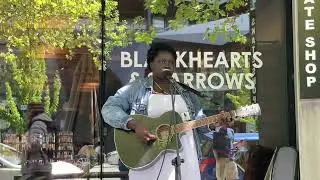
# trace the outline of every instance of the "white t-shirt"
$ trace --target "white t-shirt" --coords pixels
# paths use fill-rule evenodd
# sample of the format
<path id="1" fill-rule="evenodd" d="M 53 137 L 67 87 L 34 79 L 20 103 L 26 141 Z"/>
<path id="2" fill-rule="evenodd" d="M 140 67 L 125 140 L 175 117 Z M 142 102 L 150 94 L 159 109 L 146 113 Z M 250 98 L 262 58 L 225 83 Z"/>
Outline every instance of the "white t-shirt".
<path id="1" fill-rule="evenodd" d="M 172 161 L 176 156 L 176 154 L 171 152 L 167 152 L 161 155 L 155 163 L 146 168 L 142 170 L 129 170 L 129 180 L 156 180 L 159 174 L 160 168 L 161 170 L 159 180 L 175 180 L 175 166 L 172 165 Z M 192 129 L 180 138 L 182 146 L 182 150 L 180 154 L 181 158 L 184 159 L 184 163 L 181 164 L 181 172 L 182 180 L 201 180 L 198 158 L 197 157 L 197 152 Z M 148 111 L 148 117 L 159 117 L 164 113 L 168 111 L 172 110 L 172 104 L 171 95 L 155 94 L 151 94 L 149 98 Z M 175 111 L 178 112 L 183 120 L 189 120 L 190 118 L 186 104 L 183 99 L 180 95 L 175 95 Z M 163 161 L 163 165 L 161 169 L 161 167 Z"/>

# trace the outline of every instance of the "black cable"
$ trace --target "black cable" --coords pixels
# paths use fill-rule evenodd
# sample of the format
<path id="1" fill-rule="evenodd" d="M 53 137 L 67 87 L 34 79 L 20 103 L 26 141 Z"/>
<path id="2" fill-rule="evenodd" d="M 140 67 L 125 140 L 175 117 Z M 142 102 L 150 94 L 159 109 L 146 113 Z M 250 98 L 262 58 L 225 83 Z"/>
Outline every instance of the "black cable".
<path id="1" fill-rule="evenodd" d="M 171 134 L 171 132 L 170 130 L 169 134 L 167 141 L 165 150 L 162 161 L 159 171 L 157 178 L 157 180 L 159 180 L 160 175 L 163 168 L 165 158 L 167 151 L 168 145 L 170 140 Z M 175 102 L 175 98 L 173 95 L 172 100 L 172 104 L 176 103 Z M 172 117 L 170 120 L 170 129 L 171 131 L 172 125 Z"/>
<path id="2" fill-rule="evenodd" d="M 104 64 L 105 58 L 104 52 L 105 44 L 105 36 L 104 38 L 105 32 L 105 12 L 106 0 L 101 0 L 101 10 L 100 14 L 101 18 L 101 65 L 100 84 L 101 84 L 100 89 L 100 110 L 101 110 L 104 103 L 105 97 L 105 83 L 106 75 L 104 71 L 104 67 L 105 63 Z M 103 172 L 103 165 L 104 161 L 103 150 L 104 149 L 103 132 L 104 130 L 102 113 L 100 113 L 100 155 L 100 174 L 104 173 Z M 100 176 L 100 179 L 102 180 L 102 176 Z"/>
<path id="3" fill-rule="evenodd" d="M 157 178 L 157 180 L 159 179 L 161 172 L 163 168 L 165 157 L 167 152 L 167 148 L 172 134 L 170 133 L 172 133 L 171 129 L 173 125 L 174 127 L 177 123 L 175 118 L 170 118 L 170 130 L 169 135 L 168 137 L 166 146 L 162 161 L 161 168 L 160 166 L 159 172 Z M 176 82 L 171 82 L 170 80 L 171 86 L 171 94 L 172 106 L 172 110 L 170 111 L 174 111 L 175 99 L 175 92 L 177 91 L 172 91 L 177 89 L 174 87 L 174 83 Z M 174 132 L 173 131 L 173 135 L 176 135 L 177 149 L 178 152 L 179 150 L 179 135 L 178 135 Z M 175 114 L 173 114 L 173 117 L 175 117 Z M 175 122 L 172 121 L 174 120 Z"/>
<path id="4" fill-rule="evenodd" d="M 176 156 L 175 160 L 176 160 L 175 164 L 173 164 L 175 167 L 175 180 L 181 180 L 181 163 L 183 163 L 183 159 L 181 159 L 181 157 L 179 153 L 180 148 L 179 145 L 179 139 L 180 141 L 179 134 L 175 132 L 174 133 L 174 134 L 176 138 Z M 175 93 L 172 92 L 171 96 L 172 98 L 172 112 L 174 124 L 177 124 L 176 114 L 175 111 L 175 107 L 174 100 L 175 102 L 174 95 Z M 172 89 L 175 89 L 177 91 L 175 86 L 174 86 L 176 82 L 172 79 L 168 79 L 170 80 Z"/>
<path id="5" fill-rule="evenodd" d="M 167 152 L 167 148 L 169 143 L 168 143 L 170 139 L 170 135 L 172 134 L 169 134 L 166 145 L 165 151 L 163 156 L 161 165 L 159 171 L 157 178 L 157 180 L 159 180 L 160 175 L 163 168 L 165 157 Z"/>

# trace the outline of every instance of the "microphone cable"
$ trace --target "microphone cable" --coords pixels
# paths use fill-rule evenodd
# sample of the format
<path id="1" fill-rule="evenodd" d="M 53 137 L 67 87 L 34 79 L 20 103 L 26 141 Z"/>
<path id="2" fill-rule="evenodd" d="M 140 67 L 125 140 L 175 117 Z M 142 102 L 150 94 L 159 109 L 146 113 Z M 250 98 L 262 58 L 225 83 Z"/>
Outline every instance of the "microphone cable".
<path id="1" fill-rule="evenodd" d="M 172 121 L 173 118 L 170 118 L 170 129 L 169 136 L 168 136 L 166 141 L 167 141 L 164 154 L 163 155 L 162 161 L 159 171 L 157 178 L 157 180 L 159 180 L 160 175 L 163 168 L 164 162 L 167 152 L 168 145 L 170 140 L 172 131 L 171 132 L 172 125 L 175 126 L 176 122 L 173 122 Z M 170 79 L 171 86 L 174 88 L 171 88 L 171 94 L 172 106 L 172 110 L 170 111 L 173 111 L 173 107 L 175 104 L 175 96 L 172 89 L 175 89 L 176 91 L 176 87 L 174 87 L 174 81 L 173 83 Z M 179 139 L 176 139 L 177 142 Z M 175 133 L 174 131 L 173 135 Z M 174 125 L 173 123 L 174 123 L 175 123 Z M 177 137 L 179 138 L 179 136 Z"/>

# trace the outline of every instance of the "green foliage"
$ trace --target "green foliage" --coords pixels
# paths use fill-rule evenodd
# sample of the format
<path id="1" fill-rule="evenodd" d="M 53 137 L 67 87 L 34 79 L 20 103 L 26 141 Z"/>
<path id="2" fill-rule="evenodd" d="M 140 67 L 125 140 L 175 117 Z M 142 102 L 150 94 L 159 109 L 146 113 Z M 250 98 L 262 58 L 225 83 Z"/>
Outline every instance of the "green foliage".
<path id="1" fill-rule="evenodd" d="M 14 100 L 10 84 L 7 82 L 5 83 L 6 89 L 6 98 L 8 110 L 6 117 L 8 117 L 8 121 L 10 124 L 13 130 L 18 133 L 23 133 L 24 131 L 24 125 L 25 123 L 18 110 L 15 100 Z"/>
<path id="2" fill-rule="evenodd" d="M 18 57 L 10 50 L 6 53 L 1 53 L 2 57 L 4 57 L 5 61 L 11 70 L 11 76 L 15 83 L 14 87 L 17 87 L 17 89 L 14 89 L 17 94 L 17 104 L 26 104 L 31 101 L 36 102 L 41 101 L 41 96 L 44 84 L 47 79 L 45 72 L 45 61 L 34 57 L 32 51 L 27 52 L 22 54 Z"/>
<path id="3" fill-rule="evenodd" d="M 57 112 L 59 104 L 61 87 L 61 81 L 60 76 L 58 71 L 57 70 L 54 77 L 53 88 L 53 97 L 51 102 L 50 93 L 51 95 L 49 85 L 46 85 L 44 91 L 44 96 L 43 100 L 45 109 L 45 111 L 49 116 L 53 115 Z"/>
<path id="4" fill-rule="evenodd" d="M 100 1 L 84 0 L 68 0 L 64 1 L 56 0 L 48 1 L 32 0 L 23 2 L 7 0 L 3 0 L 0 4 L 2 8 L 0 8 L 0 23 L 1 27 L 0 34 L 0 39 L 8 39 L 8 47 L 15 47 L 25 51 L 36 50 L 36 55 L 41 56 L 50 48 L 69 49 L 68 59 L 72 57 L 72 49 L 84 46 L 88 47 L 94 58 L 98 58 L 100 54 L 101 40 L 100 36 L 101 24 L 101 20 L 99 14 L 101 6 Z M 105 48 L 107 58 L 114 46 L 124 46 L 130 44 L 129 31 L 127 22 L 119 20 L 118 3 L 112 0 L 106 2 L 106 9 L 104 13 L 106 17 L 106 23 L 105 36 L 108 41 Z"/>
<path id="5" fill-rule="evenodd" d="M 241 89 L 236 92 L 231 93 L 227 93 L 226 95 L 231 101 L 235 106 L 235 108 L 240 108 L 241 106 L 250 105 L 251 103 L 251 91 L 243 86 L 241 86 Z M 250 73 L 250 69 L 249 67 L 245 67 L 245 62 L 244 58 L 241 58 L 239 62 L 239 63 L 242 68 L 238 68 L 234 67 L 229 69 L 228 73 L 230 74 L 235 73 Z M 257 119 L 252 117 L 245 117 L 247 118 L 242 118 L 242 121 L 252 125 L 254 128 L 254 130 L 257 130 L 257 126 L 256 123 Z"/>
<path id="6" fill-rule="evenodd" d="M 0 108 L 0 129 L 1 131 L 5 129 L 10 127 L 10 124 L 7 120 L 10 118 L 9 115 L 5 109 Z"/>
<path id="7" fill-rule="evenodd" d="M 55 79 L 53 85 L 53 93 L 50 93 L 50 89 L 44 84 L 47 82 L 45 57 L 47 53 L 53 53 L 58 49 L 63 49 L 69 51 L 66 55 L 67 59 L 72 59 L 75 48 L 83 47 L 87 47 L 92 56 L 93 60 L 99 69 L 102 69 L 99 59 L 101 55 L 101 21 L 100 12 L 101 6 L 100 1 L 94 0 L 30 0 L 26 1 L 8 0 L 0 0 L 0 40 L 6 40 L 7 50 L 0 53 L 0 60 L 4 60 L 10 70 L 9 72 L 11 87 L 13 88 L 16 99 L 15 106 L 25 105 L 31 102 L 39 102 L 43 99 L 46 106 L 46 111 L 53 116 L 59 105 L 59 98 L 61 87 L 61 83 L 59 74 L 55 74 Z M 201 3 L 195 0 L 186 1 L 180 0 L 175 0 L 176 13 L 175 18 L 169 21 L 170 27 L 176 29 L 183 27 L 191 23 L 203 23 L 225 17 L 229 19 L 220 26 L 209 29 L 205 32 L 205 37 L 214 42 L 218 34 L 226 34 L 231 27 L 236 34 L 227 37 L 234 41 L 243 43 L 247 40 L 241 34 L 238 28 L 234 23 L 235 18 L 228 17 L 229 12 L 246 5 L 247 0 L 232 0 L 227 3 L 226 9 L 220 9 L 218 2 L 220 1 L 205 0 Z M 114 47 L 123 47 L 135 42 L 150 44 L 156 36 L 156 32 L 155 28 L 151 27 L 147 31 L 144 27 L 144 19 L 140 17 L 135 18 L 130 24 L 126 21 L 119 20 L 118 3 L 116 0 L 107 0 L 104 14 L 106 18 L 105 37 L 106 41 L 105 45 L 104 54 L 107 60 L 111 59 L 110 55 Z M 145 0 L 145 7 L 150 9 L 153 14 L 167 15 L 171 0 Z M 21 121 L 22 117 L 13 112 L 12 118 L 11 122 Z M 12 102 L 10 109 L 14 109 Z M 53 94 L 52 99 L 48 94 Z M 41 97 L 45 94 L 44 98 Z"/>
<path id="8" fill-rule="evenodd" d="M 6 81 L 7 72 L 8 74 L 6 64 L 3 63 L 2 65 L 0 61 L 0 70 L 1 74 L 0 72 L 0 78 L 2 81 L 2 83 L 5 79 Z M 1 82 L 0 87 L 2 84 Z"/>
<path id="9" fill-rule="evenodd" d="M 153 12 L 151 13 L 157 14 L 161 14 L 165 15 L 167 12 L 167 10 L 169 6 L 169 0 L 145 0 L 145 7 L 147 7 Z"/>
<path id="10" fill-rule="evenodd" d="M 45 86 L 44 95 L 44 108 L 46 113 L 50 115 L 50 96 L 49 85 L 47 85 Z"/>
<path id="11" fill-rule="evenodd" d="M 242 106 L 247 105 L 251 103 L 251 91 L 243 86 L 241 86 L 241 89 L 235 93 L 234 94 L 228 93 L 227 96 L 233 103 L 234 104 L 236 108 L 240 108 Z M 238 68 L 234 67 L 230 68 L 228 72 L 230 74 L 237 73 L 235 74 L 243 73 L 245 74 L 250 73 L 250 69 L 249 67 L 245 67 L 245 63 L 244 58 L 241 58 L 239 62 L 239 63 L 242 68 Z"/>
<path id="12" fill-rule="evenodd" d="M 54 53 L 55 50 L 60 49 L 68 50 L 67 58 L 71 59 L 75 48 L 83 47 L 87 47 L 97 65 L 101 68 L 98 59 L 100 57 L 101 37 L 100 38 L 101 19 L 99 15 L 101 7 L 100 1 L 92 0 L 53 0 L 49 1 L 45 0 L 34 0 L 22 1 L 2 0 L 0 3 L 0 40 L 6 40 L 7 50 L 0 53 L 0 60 L 4 60 L 10 70 L 8 76 L 12 77 L 12 86 L 15 93 L 17 106 L 28 104 L 30 102 L 41 102 L 43 93 L 45 94 L 44 101 L 46 105 L 46 111 L 52 115 L 56 112 L 59 104 L 59 99 L 61 84 L 59 77 L 56 75 L 53 87 L 53 95 L 52 104 L 50 107 L 50 91 L 45 84 L 47 82 L 45 57 L 47 53 Z M 118 3 L 114 0 L 108 0 L 106 3 L 106 9 L 104 13 L 106 18 L 105 38 L 108 39 L 105 46 L 105 56 L 109 59 L 111 50 L 116 46 L 127 46 L 134 38 L 129 36 L 134 35 L 126 22 L 119 20 L 119 13 L 117 9 Z M 140 42 L 146 40 L 150 43 L 150 39 L 139 37 Z M 12 121 L 17 121 L 19 115 L 14 115 Z"/>
<path id="13" fill-rule="evenodd" d="M 139 43 L 142 43 L 151 44 L 153 40 L 156 36 L 156 32 L 153 27 L 152 29 L 148 31 L 144 31 L 136 32 L 135 35 L 136 36 L 135 41 Z"/>
<path id="14" fill-rule="evenodd" d="M 232 17 L 229 16 L 230 12 L 231 12 L 240 8 L 247 6 L 248 0 L 231 0 L 227 2 L 224 9 L 220 7 L 220 0 L 205 0 L 201 1 L 195 0 L 176 0 L 174 5 L 176 9 L 174 19 L 170 20 L 169 23 L 170 28 L 176 30 L 186 26 L 193 22 L 197 24 L 224 18 L 227 20 L 214 27 L 211 27 L 204 32 L 204 38 L 205 38 L 212 42 L 215 42 L 218 36 L 222 35 L 228 40 L 241 43 L 246 43 L 247 40 L 245 36 L 240 33 L 239 27 L 235 24 L 236 16 Z M 170 0 L 146 0 L 145 6 L 151 10 L 151 12 L 155 14 L 166 15 Z M 234 31 L 234 33 L 229 33 L 230 29 Z"/>
<path id="15" fill-rule="evenodd" d="M 58 70 L 55 74 L 53 88 L 53 99 L 50 107 L 50 111 L 49 111 L 52 115 L 56 113 L 59 105 L 60 94 L 61 88 L 61 81 L 60 76 Z"/>

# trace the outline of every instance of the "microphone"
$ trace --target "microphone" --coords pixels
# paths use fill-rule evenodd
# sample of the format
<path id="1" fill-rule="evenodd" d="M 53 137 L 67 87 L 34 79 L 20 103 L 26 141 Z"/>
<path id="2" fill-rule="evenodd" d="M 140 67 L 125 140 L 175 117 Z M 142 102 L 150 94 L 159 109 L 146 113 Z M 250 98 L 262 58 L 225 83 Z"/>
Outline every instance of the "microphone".
<path id="1" fill-rule="evenodd" d="M 172 78 L 172 74 L 173 74 L 172 70 L 168 69 L 164 69 L 163 72 L 165 78 L 169 83 L 173 89 L 177 90 L 176 83 L 176 81 Z M 172 90 L 171 91 L 172 93 Z"/>
<path id="2" fill-rule="evenodd" d="M 172 78 L 171 75 L 172 77 L 173 71 L 169 69 L 164 69 L 163 72 L 164 76 L 168 78 Z"/>
<path id="3" fill-rule="evenodd" d="M 172 74 L 173 74 L 172 70 L 168 69 L 165 69 L 163 72 L 164 75 L 166 79 L 170 81 L 170 83 L 174 83 L 175 82 L 173 78 L 172 79 Z"/>

